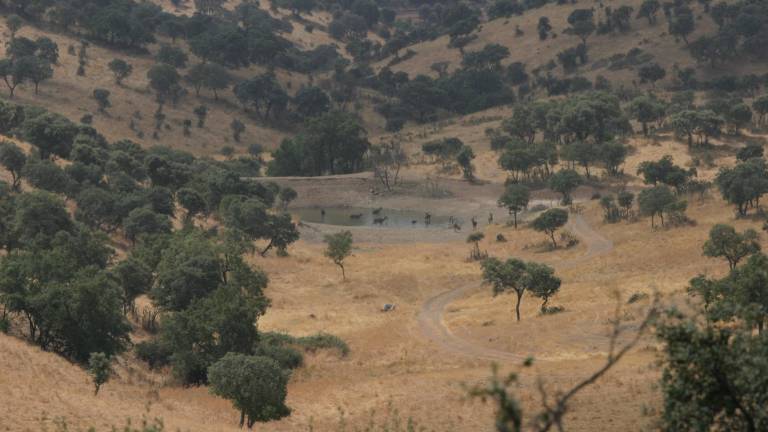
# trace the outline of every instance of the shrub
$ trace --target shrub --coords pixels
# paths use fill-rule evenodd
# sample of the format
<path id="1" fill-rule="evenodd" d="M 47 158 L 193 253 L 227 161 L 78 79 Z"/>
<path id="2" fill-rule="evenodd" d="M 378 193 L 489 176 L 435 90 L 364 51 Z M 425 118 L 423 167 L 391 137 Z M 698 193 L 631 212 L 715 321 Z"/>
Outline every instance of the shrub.
<path id="1" fill-rule="evenodd" d="M 542 310 L 542 314 L 545 315 L 551 315 L 563 312 L 566 310 L 563 306 L 547 306 Z"/>
<path id="2" fill-rule="evenodd" d="M 632 304 L 648 298 L 650 296 L 646 293 L 644 293 L 636 292 L 631 295 L 627 301 L 627 304 Z"/>
<path id="3" fill-rule="evenodd" d="M 337 336 L 322 332 L 313 335 L 297 338 L 297 344 L 309 352 L 314 352 L 320 349 L 336 349 L 339 354 L 343 357 L 347 356 L 350 351 L 349 347 L 345 341 Z"/>
<path id="4" fill-rule="evenodd" d="M 296 349 L 290 346 L 278 344 L 272 344 L 261 341 L 254 350 L 254 355 L 268 357 L 275 361 L 284 369 L 294 369 L 300 367 L 303 363 L 303 355 Z"/>
<path id="5" fill-rule="evenodd" d="M 166 366 L 170 363 L 171 350 L 166 345 L 157 340 L 149 340 L 151 341 L 142 342 L 135 344 L 135 353 L 137 358 L 147 363 L 151 369 L 154 369 Z"/>

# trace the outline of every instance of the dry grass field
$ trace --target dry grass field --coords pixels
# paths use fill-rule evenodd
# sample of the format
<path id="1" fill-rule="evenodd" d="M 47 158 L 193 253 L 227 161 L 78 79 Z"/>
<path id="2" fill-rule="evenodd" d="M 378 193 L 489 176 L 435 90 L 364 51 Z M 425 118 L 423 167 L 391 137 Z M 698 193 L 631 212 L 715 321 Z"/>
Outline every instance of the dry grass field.
<path id="1" fill-rule="evenodd" d="M 260 331 L 279 331 L 298 336 L 327 332 L 345 339 L 352 351 L 344 358 L 332 352 L 312 353 L 290 379 L 287 402 L 294 414 L 280 421 L 255 426 L 262 431 L 362 431 L 368 424 L 412 420 L 429 431 L 493 431 L 493 407 L 468 397 L 468 387 L 486 382 L 496 362 L 502 373 L 521 369 L 522 358 L 533 356 L 535 366 L 524 370 L 516 393 L 529 413 L 540 407 L 538 380 L 550 391 L 570 388 L 605 362 L 610 324 L 618 304 L 630 330 L 642 316 L 650 300 L 627 304 L 632 294 L 659 294 L 662 304 L 683 304 L 688 280 L 700 273 L 721 277 L 729 268 L 724 261 L 703 257 L 700 249 L 712 225 L 723 222 L 760 231 L 762 220 L 735 219 L 733 209 L 714 191 L 703 199 L 691 196 L 687 212 L 695 226 L 652 229 L 648 219 L 606 225 L 592 187 L 581 187 L 575 195 L 585 209 L 581 217 L 588 231 L 569 225 L 581 242 L 572 248 L 541 252 L 545 236 L 524 225 L 516 230 L 505 224 L 507 216 L 496 204 L 506 178 L 484 132 L 512 113 L 512 107 L 500 107 L 434 124 L 408 126 L 398 134 L 412 163 L 404 171 L 404 186 L 394 194 L 370 194 L 380 187 L 369 173 L 325 179 L 274 179 L 299 191 L 294 207 L 357 207 L 407 209 L 478 219 L 485 238 L 479 245 L 492 256 L 519 258 L 553 265 L 564 285 L 551 304 L 564 307 L 562 314 L 540 315 L 538 298 L 524 297 L 521 322 L 515 322 L 513 295 L 492 296 L 491 287 L 482 285 L 480 264 L 468 260 L 467 226 L 458 234 L 447 227 L 431 229 L 356 228 L 354 253 L 346 263 L 348 280 L 344 282 L 338 269 L 323 254 L 322 235 L 338 229 L 317 224 L 303 224 L 301 240 L 290 247 L 288 258 L 252 256 L 250 263 L 268 272 L 271 306 L 258 323 Z M 211 395 L 205 387 L 184 388 L 171 379 L 169 371 L 151 371 L 129 351 L 118 358 L 115 377 L 95 397 L 90 377 L 82 368 L 15 337 L 0 333 L 0 431 L 51 431 L 65 421 L 71 431 L 94 427 L 99 431 L 161 417 L 168 431 L 235 432 L 239 415 L 229 402 Z M 67 54 L 67 46 L 80 44 L 76 38 L 24 26 L 19 35 L 34 38 L 44 34 L 59 44 L 62 57 L 52 80 L 43 84 L 37 97 L 30 85 L 18 89 L 16 101 L 45 107 L 76 121 L 86 113 L 94 114 L 93 125 L 110 140 L 129 138 L 145 146 L 164 145 L 189 151 L 197 155 L 214 155 L 227 144 L 243 154 L 252 142 L 273 150 L 295 131 L 271 128 L 245 114 L 229 90 L 216 101 L 204 91 L 200 99 L 192 92 L 177 106 L 164 107 L 170 127 L 152 139 L 154 96 L 147 88 L 146 72 L 154 63 L 153 57 L 115 52 L 97 45 L 89 46 L 86 76 L 76 76 L 77 56 Z M 648 335 L 615 369 L 576 398 L 565 422 L 572 431 L 633 431 L 650 429 L 660 406 L 658 343 Z M 560 50 L 576 45 L 576 37 L 561 33 L 572 8 L 551 5 L 515 17 L 486 22 L 468 51 L 492 42 L 506 45 L 512 53 L 508 60 L 525 62 L 529 71 L 552 60 Z M 584 77 L 609 76 L 612 82 L 633 86 L 636 70 L 607 71 L 600 61 L 639 46 L 667 69 L 696 65 L 682 44 L 667 34 L 662 14 L 656 26 L 634 19 L 629 34 L 590 37 L 590 66 L 582 68 Z M 643 183 L 635 174 L 640 162 L 670 155 L 680 166 L 693 167 L 695 156 L 668 132 L 651 139 L 633 137 L 623 179 L 600 191 L 610 192 L 621 184 L 637 190 Z M 478 185 L 462 181 L 459 170 L 445 171 L 421 160 L 421 144 L 443 137 L 457 137 L 474 149 Z M 447 49 L 447 36 L 412 46 L 417 55 L 391 68 L 411 74 L 431 74 L 431 63 L 449 60 L 453 69 L 462 61 L 457 49 Z M 699 178 L 712 179 L 720 166 L 733 165 L 735 152 L 747 138 L 715 139 L 714 166 L 697 166 Z M 297 22 L 287 38 L 305 48 L 336 42 L 319 29 L 309 33 Z M 364 99 L 360 108 L 373 143 L 394 138 L 383 131 L 383 120 Z M 201 103 L 211 107 L 205 129 L 193 128 L 191 137 L 182 136 L 182 120 L 194 118 L 193 109 Z M 106 65 L 114 58 L 124 58 L 134 66 L 133 75 L 117 87 Z M 725 73 L 766 72 L 765 65 L 735 62 L 718 71 L 701 68 L 702 77 Z M 113 107 L 99 115 L 91 93 L 98 87 L 110 89 Z M 420 190 L 427 178 L 437 178 L 450 196 L 438 199 L 425 196 Z M 540 16 L 549 16 L 558 38 L 540 42 L 535 27 Z M 451 290 L 462 291 L 430 320 L 429 301 Z M 309 77 L 277 69 L 278 79 L 294 93 Z M 229 125 L 234 117 L 246 122 L 247 129 L 239 146 L 232 140 Z M 714 29 L 714 23 L 693 3 L 698 18 L 696 35 Z M 190 14 L 193 9 L 174 9 L 168 0 L 153 0 L 171 13 Z M 305 18 L 325 26 L 331 20 L 328 14 L 315 13 Z M 556 195 L 540 190 L 534 197 L 542 202 L 553 202 Z M 264 70 L 254 67 L 234 72 L 242 79 Z M 438 338 L 426 327 L 430 323 L 446 333 Z M 640 0 L 605 2 L 639 7 Z M 395 312 L 379 311 L 384 303 L 396 303 Z M 764 136 L 749 133 L 748 138 L 765 144 Z M 497 233 L 506 236 L 506 243 L 495 242 Z M 508 353 L 489 360 L 488 352 Z M 486 223 L 487 213 L 494 213 L 494 224 Z M 0 36 L 0 44 L 10 39 L 7 31 Z M 518 24 L 525 36 L 514 36 Z M 595 252 L 595 242 L 606 246 Z"/>
<path id="2" fill-rule="evenodd" d="M 589 238 L 573 249 L 544 253 L 527 247 L 544 241 L 543 235 L 528 228 L 481 224 L 488 240 L 501 231 L 510 241 L 504 244 L 484 240 L 480 247 L 494 256 L 511 256 L 553 264 L 564 286 L 552 303 L 565 307 L 564 313 L 540 317 L 538 301 L 531 297 L 524 298 L 522 322 L 513 321 L 513 296 L 491 297 L 490 287 L 481 286 L 479 264 L 465 260 L 469 249 L 463 235 L 440 229 L 444 237 L 437 243 L 415 232 L 397 243 L 376 241 L 377 235 L 361 233 L 347 265 L 349 280 L 342 283 L 338 269 L 322 256 L 322 245 L 309 236 L 290 249 L 290 258 L 253 258 L 253 264 L 263 267 L 272 279 L 267 293 L 274 303 L 259 324 L 261 330 L 285 331 L 297 335 L 326 331 L 343 337 L 352 349 L 346 359 L 330 353 L 314 355 L 291 379 L 288 402 L 296 414 L 284 420 L 262 426 L 260 430 L 338 430 L 342 411 L 345 424 L 361 427 L 369 422 L 372 411 L 381 420 L 389 407 L 431 429 L 465 431 L 490 430 L 492 409 L 468 398 L 465 386 L 483 382 L 491 374 L 491 362 L 468 352 L 461 353 L 446 349 L 426 335 L 418 318 L 427 300 L 445 291 L 468 286 L 468 295 L 448 304 L 441 321 L 452 335 L 479 350 L 489 348 L 538 359 L 533 370 L 525 370 L 518 394 L 527 407 L 537 407 L 536 377 L 543 378 L 550 388 L 568 388 L 600 365 L 607 349 L 606 333 L 617 303 L 615 293 L 620 292 L 624 317 L 630 321 L 641 317 L 645 300 L 631 306 L 623 304 L 631 294 L 659 292 L 664 302 L 681 302 L 687 281 L 700 272 L 718 276 L 728 270 L 725 262 L 701 257 L 700 247 L 714 222 L 736 223 L 737 228 L 758 227 L 756 221 L 734 221 L 732 211 L 717 197 L 691 201 L 688 214 L 698 223 L 692 227 L 651 230 L 648 221 L 604 225 L 596 203 L 588 203 L 583 217 L 596 232 L 613 243 L 613 250 L 567 265 L 587 253 Z M 105 428 L 126 418 L 161 417 L 171 430 L 210 431 L 235 430 L 237 415 L 227 402 L 209 395 L 205 388 L 181 388 L 161 374 L 151 373 L 128 353 L 119 360 L 118 376 L 95 398 L 88 376 L 77 366 L 11 337 L 0 335 L 0 382 L 1 430 L 34 430 L 60 416 L 72 426 Z M 603 380 L 580 395 L 567 422 L 573 430 L 638 430 L 649 424 L 660 400 L 654 385 L 659 372 L 654 366 L 658 351 L 654 339 L 646 338 L 635 351 Z M 364 202 L 368 185 L 354 178 L 324 181 L 325 194 L 313 193 L 312 182 L 293 181 L 302 198 L 298 205 L 385 205 L 393 208 L 422 206 L 459 214 L 494 210 L 494 185 L 474 186 L 448 180 L 445 185 L 455 193 L 451 199 L 433 200 L 396 196 Z M 682 146 L 670 144 L 636 152 L 640 159 L 671 151 L 683 163 Z M 379 313 L 382 303 L 397 303 L 396 312 Z M 502 371 L 518 368 L 520 361 L 501 361 Z M 334 189 L 348 190 L 347 195 L 334 195 Z"/>

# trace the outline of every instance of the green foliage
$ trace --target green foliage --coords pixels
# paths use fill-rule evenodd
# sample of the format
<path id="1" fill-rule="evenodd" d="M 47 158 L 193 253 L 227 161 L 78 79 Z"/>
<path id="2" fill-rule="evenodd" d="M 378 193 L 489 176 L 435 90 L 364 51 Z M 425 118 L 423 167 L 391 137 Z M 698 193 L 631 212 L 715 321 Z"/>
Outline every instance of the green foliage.
<path id="1" fill-rule="evenodd" d="M 103 353 L 99 352 L 91 353 L 88 363 L 88 372 L 91 374 L 95 388 L 95 395 L 97 395 L 101 386 L 107 382 L 113 372 L 111 364 L 111 359 Z"/>
<path id="2" fill-rule="evenodd" d="M 679 37 L 688 45 L 688 41 L 687 37 L 692 33 L 695 28 L 695 19 L 692 10 L 684 4 L 675 8 L 673 16 L 669 20 L 669 33 Z"/>
<path id="3" fill-rule="evenodd" d="M 111 94 L 109 90 L 97 88 L 93 92 L 93 98 L 97 101 L 98 105 L 98 112 L 104 112 L 107 108 L 111 107 L 111 104 L 109 98 Z"/>
<path id="4" fill-rule="evenodd" d="M 24 167 L 27 161 L 26 155 L 17 145 L 10 141 L 0 141 L 0 163 L 11 175 L 12 182 L 11 186 L 13 190 L 19 190 L 21 180 Z"/>
<path id="5" fill-rule="evenodd" d="M 188 56 L 184 51 L 177 47 L 165 44 L 161 44 L 160 48 L 156 56 L 157 61 L 174 67 L 175 68 L 185 68 L 188 60 Z"/>
<path id="6" fill-rule="evenodd" d="M 78 127 L 66 118 L 58 114 L 45 112 L 38 115 L 31 116 L 27 115 L 25 119 L 19 128 L 19 133 L 20 137 L 32 144 L 38 149 L 41 159 L 47 159 L 53 156 L 67 158 L 72 148 L 73 143 L 78 131 Z"/>
<path id="7" fill-rule="evenodd" d="M 273 159 L 268 166 L 268 174 L 272 176 L 290 176 L 294 175 L 307 176 L 342 174 L 357 172 L 363 168 L 363 159 L 370 146 L 365 130 L 357 118 L 347 113 L 339 111 L 332 111 L 318 117 L 310 118 L 305 125 L 305 131 L 291 139 L 285 140 L 273 154 Z"/>
<path id="8" fill-rule="evenodd" d="M 201 63 L 191 67 L 187 75 L 185 76 L 185 80 L 191 84 L 195 89 L 197 95 L 199 96 L 202 88 L 208 89 L 214 93 L 214 98 L 218 101 L 218 92 L 227 89 L 231 84 L 233 79 L 229 71 L 224 67 L 215 63 Z"/>
<path id="9" fill-rule="evenodd" d="M 639 208 L 642 214 L 651 216 L 652 227 L 655 227 L 655 216 L 658 215 L 661 219 L 662 227 L 664 224 L 664 214 L 672 212 L 674 210 L 677 200 L 670 189 L 666 186 L 660 185 L 652 188 L 643 190 L 638 197 Z"/>
<path id="10" fill-rule="evenodd" d="M 294 99 L 296 110 L 301 117 L 305 118 L 316 117 L 321 115 L 330 110 L 331 104 L 330 98 L 328 96 L 321 88 L 314 86 L 308 86 L 299 90 Z"/>
<path id="11" fill-rule="evenodd" d="M 155 92 L 158 103 L 162 105 L 171 98 L 175 90 L 179 86 L 180 76 L 175 67 L 164 63 L 160 63 L 151 67 L 147 73 L 147 77 L 150 86 Z"/>
<path id="12" fill-rule="evenodd" d="M 653 97 L 645 95 L 641 95 L 633 99 L 629 105 L 628 110 L 635 120 L 641 123 L 644 135 L 648 136 L 649 134 L 648 124 L 650 123 L 659 122 L 665 118 L 665 106 L 663 102 Z"/>
<path id="13" fill-rule="evenodd" d="M 456 157 L 458 165 L 461 167 L 464 178 L 468 180 L 474 180 L 474 167 L 472 161 L 475 157 L 474 152 L 471 147 L 464 145 L 457 155 Z"/>
<path id="14" fill-rule="evenodd" d="M 344 260 L 351 255 L 353 239 L 351 231 L 341 231 L 340 233 L 325 235 L 324 240 L 327 245 L 324 255 L 333 261 L 342 270 L 343 280 L 346 280 L 344 264 Z"/>
<path id="15" fill-rule="evenodd" d="M 739 233 L 731 226 L 723 224 L 717 224 L 710 230 L 709 239 L 703 244 L 703 252 L 705 256 L 714 257 L 724 257 L 728 262 L 731 270 L 735 269 L 739 262 L 744 258 L 760 251 L 760 246 L 757 232 L 751 229 L 747 229 L 743 233 Z"/>
<path id="16" fill-rule="evenodd" d="M 651 184 L 655 186 L 660 183 L 673 187 L 679 192 L 682 191 L 687 182 L 696 175 L 695 169 L 686 170 L 674 164 L 671 156 L 665 155 L 658 161 L 643 161 L 638 166 L 637 174 L 642 174 L 645 184 Z"/>
<path id="17" fill-rule="evenodd" d="M 171 223 L 167 215 L 160 214 L 147 207 L 142 207 L 131 210 L 123 221 L 125 237 L 135 243 L 135 242 L 140 235 L 152 234 L 163 234 L 170 233 L 172 229 Z"/>
<path id="18" fill-rule="evenodd" d="M 148 292 L 151 288 L 154 277 L 150 268 L 145 264 L 139 260 L 133 257 L 128 257 L 115 265 L 110 269 L 110 273 L 117 283 L 121 290 L 123 307 L 125 313 L 134 306 L 134 302 L 137 297 Z"/>
<path id="19" fill-rule="evenodd" d="M 122 85 L 122 82 L 132 74 L 133 70 L 133 66 L 125 61 L 121 59 L 116 58 L 109 62 L 108 67 L 114 76 L 115 82 L 118 85 Z"/>
<path id="20" fill-rule="evenodd" d="M 170 364 L 172 352 L 170 350 L 162 341 L 156 340 L 150 340 L 148 341 L 140 342 L 135 345 L 135 353 L 137 358 L 147 363 L 150 368 L 154 369 L 166 366 Z"/>
<path id="21" fill-rule="evenodd" d="M 32 160 L 24 166 L 22 174 L 33 187 L 51 192 L 62 194 L 68 191 L 69 179 L 66 173 L 56 164 L 49 160 Z"/>
<path id="22" fill-rule="evenodd" d="M 666 75 L 666 70 L 657 63 L 650 63 L 652 64 L 643 65 L 638 71 L 638 76 L 642 83 L 650 82 L 654 88 L 657 81 L 662 80 Z"/>
<path id="23" fill-rule="evenodd" d="M 721 168 L 717 176 L 715 181 L 724 199 L 733 204 L 736 205 L 739 215 L 746 216 L 750 204 L 755 204 L 768 189 L 768 173 L 763 159 L 754 158 L 738 164 L 732 168 Z"/>
<path id="24" fill-rule="evenodd" d="M 263 422 L 280 419 L 290 414 L 290 409 L 284 404 L 287 393 L 288 376 L 275 361 L 266 357 L 256 357 L 233 353 L 229 353 L 211 366 L 208 372 L 210 379 L 212 393 L 231 400 L 233 404 L 241 413 L 241 427 L 244 423 L 249 429 L 258 421 Z"/>
<path id="25" fill-rule="evenodd" d="M 568 204 L 572 201 L 571 194 L 582 182 L 581 176 L 574 170 L 563 169 L 552 175 L 549 181 L 549 185 L 552 190 L 563 195 L 562 202 L 564 204 Z"/>
<path id="26" fill-rule="evenodd" d="M 664 400 L 661 425 L 665 430 L 706 430 L 721 429 L 744 430 L 761 430 L 768 426 L 768 418 L 763 408 L 768 400 L 766 376 L 768 369 L 768 340 L 764 334 L 753 335 L 750 330 L 714 325 L 707 317 L 704 323 L 695 317 L 687 317 L 676 311 L 672 311 L 657 325 L 657 335 L 664 344 L 663 373 L 661 383 Z"/>
<path id="27" fill-rule="evenodd" d="M 526 263 L 526 276 L 525 283 L 529 291 L 535 296 L 542 299 L 541 313 L 546 314 L 549 309 L 547 305 L 551 297 L 555 295 L 559 291 L 561 284 L 561 280 L 554 275 L 554 269 L 545 264 L 541 264 L 533 262 Z"/>
<path id="28" fill-rule="evenodd" d="M 187 384 L 196 384 L 208 382 L 207 369 L 228 352 L 250 353 L 257 339 L 255 324 L 260 312 L 260 308 L 255 299 L 248 298 L 232 287 L 222 287 L 210 295 L 195 302 L 187 309 L 178 312 L 168 317 L 163 324 L 160 335 L 162 343 L 166 345 L 171 353 L 170 359 L 174 375 Z"/>
<path id="29" fill-rule="evenodd" d="M 185 309 L 196 299 L 203 298 L 215 290 L 222 282 L 222 264 L 213 244 L 200 233 L 193 231 L 188 233 L 179 233 L 173 236 L 170 243 L 162 252 L 162 257 L 157 266 L 155 284 L 151 292 L 151 296 L 157 305 L 167 310 L 179 311 Z"/>
<path id="30" fill-rule="evenodd" d="M 562 209 L 554 208 L 545 211 L 534 220 L 531 225 L 534 230 L 546 233 L 552 241 L 554 249 L 557 245 L 554 234 L 557 230 L 564 226 L 567 222 L 569 217 L 567 211 Z"/>
<path id="31" fill-rule="evenodd" d="M 517 321 L 520 321 L 520 305 L 525 292 L 529 291 L 535 296 L 543 299 L 542 312 L 546 310 L 549 299 L 559 291 L 561 280 L 554 275 L 554 270 L 549 266 L 533 262 L 526 263 L 518 259 L 512 258 L 502 261 L 496 258 L 487 258 L 482 262 L 483 280 L 492 285 L 494 296 L 509 291 L 515 292 L 517 296 L 516 309 L 515 307 Z"/>
<path id="32" fill-rule="evenodd" d="M 498 205 L 507 208 L 508 210 L 514 217 L 513 221 L 515 229 L 517 229 L 517 214 L 527 207 L 530 199 L 530 190 L 522 184 L 509 184 L 505 189 L 505 191 L 498 201 Z"/>

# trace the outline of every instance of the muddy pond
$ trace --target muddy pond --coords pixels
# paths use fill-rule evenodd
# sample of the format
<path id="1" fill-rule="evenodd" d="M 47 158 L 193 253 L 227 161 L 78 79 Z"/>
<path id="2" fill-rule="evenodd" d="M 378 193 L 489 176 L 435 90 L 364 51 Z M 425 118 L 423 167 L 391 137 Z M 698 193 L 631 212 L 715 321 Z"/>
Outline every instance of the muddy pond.
<path id="1" fill-rule="evenodd" d="M 409 228 L 420 229 L 449 228 L 450 216 L 432 214 L 428 224 L 426 220 L 426 215 L 425 211 L 390 209 L 384 208 L 376 209 L 357 207 L 308 207 L 289 209 L 289 212 L 303 222 L 343 226 L 374 226 L 388 228 Z M 463 221 L 457 218 L 456 222 L 461 225 Z"/>

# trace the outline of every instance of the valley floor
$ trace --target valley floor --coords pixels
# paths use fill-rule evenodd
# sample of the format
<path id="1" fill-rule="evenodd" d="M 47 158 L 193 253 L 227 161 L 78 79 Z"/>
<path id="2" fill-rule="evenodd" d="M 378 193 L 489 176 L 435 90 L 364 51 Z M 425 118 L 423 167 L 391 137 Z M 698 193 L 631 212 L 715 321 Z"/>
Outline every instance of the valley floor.
<path id="1" fill-rule="evenodd" d="M 523 370 L 521 384 L 516 391 L 527 410 L 539 408 L 538 379 L 551 391 L 569 388 L 603 364 L 608 347 L 607 333 L 617 305 L 616 293 L 620 293 L 623 318 L 631 322 L 641 318 L 647 300 L 627 305 L 626 300 L 631 294 L 660 292 L 663 302 L 681 302 L 688 279 L 702 272 L 720 274 L 727 271 L 726 263 L 702 257 L 700 248 L 712 224 L 733 221 L 731 210 L 718 198 L 692 199 L 688 212 L 697 226 L 652 230 L 648 221 L 603 225 L 598 203 L 588 200 L 591 190 L 581 189 L 577 195 L 585 204 L 583 215 L 572 215 L 568 229 L 582 240 L 576 247 L 552 252 L 538 252 L 545 236 L 523 226 L 516 230 L 505 225 L 506 215 L 495 206 L 500 184 L 471 185 L 454 179 L 441 182 L 451 197 L 438 199 L 421 196 L 418 180 L 409 179 L 400 193 L 371 195 L 372 180 L 362 176 L 317 180 L 281 179 L 299 191 L 297 206 L 351 206 L 416 209 L 465 218 L 477 217 L 485 238 L 480 247 L 492 256 L 519 258 L 553 264 L 564 284 L 552 303 L 566 308 L 560 315 L 540 316 L 538 298 L 524 297 L 522 321 L 513 321 L 514 296 L 492 297 L 490 287 L 482 286 L 479 264 L 468 261 L 467 224 L 459 234 L 448 228 L 428 229 L 355 228 L 355 250 L 346 265 L 348 280 L 342 283 L 339 270 L 322 255 L 322 234 L 340 229 L 322 224 L 303 224 L 301 241 L 290 249 L 290 257 L 252 258 L 269 273 L 272 306 L 259 323 L 260 329 L 301 335 L 324 331 L 339 335 L 349 343 L 352 352 L 343 360 L 330 353 L 311 355 L 291 379 L 288 402 L 295 414 L 285 420 L 258 426 L 259 430 L 290 431 L 305 430 L 334 431 L 383 421 L 385 417 L 410 418 L 433 431 L 491 431 L 493 408 L 469 397 L 467 387 L 483 383 L 491 374 L 491 364 L 497 363 L 502 373 L 520 369 L 523 358 L 534 356 L 534 368 Z M 120 360 L 118 375 L 94 398 L 88 376 L 79 368 L 12 337 L 0 337 L 0 430 L 54 430 L 52 420 L 64 417 L 71 427 L 123 425 L 126 418 L 161 417 L 169 430 L 210 431 L 236 430 L 238 415 L 228 402 L 209 395 L 205 388 L 182 388 L 171 383 L 163 374 L 151 373 L 129 353 Z M 657 341 L 647 336 L 636 349 L 605 377 L 578 396 L 566 421 L 570 430 L 639 430 L 651 423 L 658 403 Z M 379 311 L 384 303 L 396 303 L 396 310 L 387 314 Z M 757 224 L 748 220 L 736 222 L 737 228 Z M 487 212 L 495 212 L 495 223 L 487 224 Z M 509 241 L 496 243 L 496 233 L 502 233 Z"/>

